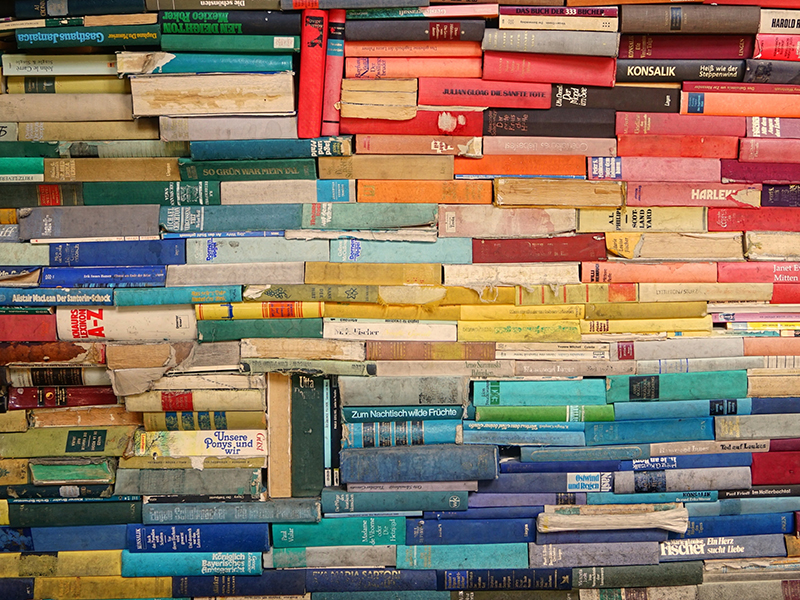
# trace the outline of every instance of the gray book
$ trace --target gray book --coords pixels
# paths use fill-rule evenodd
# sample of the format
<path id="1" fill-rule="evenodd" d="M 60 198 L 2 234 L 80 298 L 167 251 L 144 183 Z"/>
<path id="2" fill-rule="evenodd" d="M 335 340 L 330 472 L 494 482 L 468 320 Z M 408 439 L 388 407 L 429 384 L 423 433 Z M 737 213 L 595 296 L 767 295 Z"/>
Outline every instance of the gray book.
<path id="1" fill-rule="evenodd" d="M 227 494 L 238 495 L 244 493 L 251 496 L 259 497 L 261 485 L 261 469 L 119 469 L 116 474 L 115 495 L 168 495 L 172 494 L 191 495 L 220 495 Z"/>
<path id="2" fill-rule="evenodd" d="M 722 536 L 716 537 L 680 539 L 668 540 L 660 543 L 660 562 L 670 562 L 694 560 L 744 558 L 777 557 L 786 556 L 787 552 L 783 534 L 776 534 L 736 536 L 726 537 Z"/>
<path id="3" fill-rule="evenodd" d="M 305 263 L 301 262 L 267 263 L 256 263 L 189 265 L 168 265 L 166 282 L 166 286 L 223 285 L 276 284 L 304 284 L 304 271 Z"/>
<path id="4" fill-rule="evenodd" d="M 766 414 L 760 415 L 725 416 L 715 417 L 715 437 L 717 441 L 795 438 L 800 430 L 800 414 Z"/>
<path id="5" fill-rule="evenodd" d="M 486 29 L 482 43 L 483 50 L 525 53 L 540 53 L 616 57 L 618 53 L 619 41 L 619 34 L 614 32 L 577 31 L 561 30 L 526 30 Z"/>
<path id="6" fill-rule="evenodd" d="M 459 377 L 390 377 L 370 378 L 350 376 L 343 376 L 338 379 L 343 406 L 350 406 L 452 404 L 464 404 L 468 402 L 469 387 L 467 378 Z"/>
<path id="7" fill-rule="evenodd" d="M 751 485 L 751 476 L 750 467 L 721 467 L 642 471 L 619 471 L 614 473 L 614 493 L 619 494 L 657 492 L 667 492 L 693 490 L 702 490 L 749 489 Z"/>
<path id="8" fill-rule="evenodd" d="M 592 543 L 570 544 L 541 544 L 529 543 L 529 568 L 543 568 L 626 565 L 657 564 L 659 560 L 659 542 L 627 542 L 625 543 Z"/>
<path id="9" fill-rule="evenodd" d="M 375 546 L 336 546 L 285 548 L 274 548 L 268 553 L 263 553 L 263 565 L 265 569 L 276 568 L 315 568 L 338 567 L 393 567 L 396 563 L 396 547 L 388 545 L 377 545 Z"/>
<path id="10" fill-rule="evenodd" d="M 22 208 L 18 210 L 20 240 L 46 239 L 51 240 L 59 239 L 112 238 L 120 238 L 142 236 L 152 239 L 159 239 L 159 205 L 110 205 L 106 206 L 49 206 Z"/>

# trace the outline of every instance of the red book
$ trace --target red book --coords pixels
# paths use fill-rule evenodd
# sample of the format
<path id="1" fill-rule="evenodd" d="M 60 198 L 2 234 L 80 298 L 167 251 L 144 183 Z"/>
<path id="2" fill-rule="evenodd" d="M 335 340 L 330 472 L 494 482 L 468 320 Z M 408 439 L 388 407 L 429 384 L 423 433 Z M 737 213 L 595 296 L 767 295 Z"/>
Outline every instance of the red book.
<path id="1" fill-rule="evenodd" d="M 297 126 L 299 138 L 313 138 L 320 137 L 321 131 L 323 96 L 327 47 L 327 11 L 314 9 L 307 9 L 302 12 L 301 31 L 299 90 L 297 112 Z"/>
<path id="2" fill-rule="evenodd" d="M 779 231 L 800 232 L 800 209 L 792 207 L 769 207 L 756 210 L 731 208 L 710 208 L 707 214 L 708 231 Z"/>
<path id="3" fill-rule="evenodd" d="M 773 304 L 796 304 L 800 303 L 800 284 L 784 283 L 773 284 L 773 294 L 770 302 Z"/>
<path id="4" fill-rule="evenodd" d="M 617 156 L 687 157 L 704 158 L 734 158 L 738 157 L 739 138 L 731 136 L 689 135 L 678 134 L 674 135 L 618 135 Z"/>
<path id="5" fill-rule="evenodd" d="M 737 160 L 721 159 L 721 182 L 726 183 L 757 183 L 780 184 L 795 184 L 800 181 L 800 164 L 779 162 L 763 163 L 741 162 Z"/>
<path id="6" fill-rule="evenodd" d="M 540 83 L 516 83 L 508 81 L 491 81 L 469 78 L 436 78 L 422 77 L 418 83 L 418 104 L 440 106 L 486 106 L 502 108 L 529 108 L 546 109 L 551 107 L 552 85 Z"/>
<path id="7" fill-rule="evenodd" d="M 706 92 L 735 93 L 762 94 L 796 94 L 800 93 L 800 85 L 784 84 L 754 83 L 724 82 L 682 82 L 682 92 Z"/>
<path id="8" fill-rule="evenodd" d="M 747 121 L 747 136 L 761 138 L 779 138 L 800 139 L 800 119 L 776 117 L 746 117 Z"/>
<path id="9" fill-rule="evenodd" d="M 407 120 L 341 118 L 339 122 L 340 128 L 340 134 L 386 134 L 437 135 L 482 136 L 483 128 L 483 115 L 481 111 L 448 110 L 443 106 L 440 110 L 418 110 L 414 118 Z"/>
<path id="10" fill-rule="evenodd" d="M 521 53 L 485 51 L 484 58 L 483 78 L 487 80 L 544 83 L 578 84 L 590 86 L 613 87 L 616 75 L 616 58 L 579 55 L 568 55 Z"/>
<path id="11" fill-rule="evenodd" d="M 800 35 L 792 34 L 757 34 L 756 39 L 753 59 L 796 61 L 800 60 L 800 53 L 798 50 L 800 43 Z"/>
<path id="12" fill-rule="evenodd" d="M 747 208 L 756 209 L 760 207 L 761 201 L 762 186 L 758 184 L 734 184 L 675 182 L 671 183 L 657 182 L 644 182 L 626 181 L 626 205 L 631 206 L 710 206 Z"/>
<path id="13" fill-rule="evenodd" d="M 606 260 L 605 238 L 603 234 L 579 234 L 572 236 L 561 236 L 545 238 L 519 239 L 473 239 L 473 263 L 513 263 L 579 261 L 589 261 Z"/>
<path id="14" fill-rule="evenodd" d="M 336 105 L 340 100 L 344 65 L 344 27 L 346 11 L 341 9 L 330 10 L 328 28 L 328 34 L 325 69 L 321 133 L 322 136 L 338 136 L 340 131 L 339 120 L 339 111 Z"/>
<path id="15" fill-rule="evenodd" d="M 9 410 L 103 405 L 118 405 L 118 399 L 111 387 L 103 386 L 86 386 L 84 387 L 37 387 L 9 388 L 8 397 L 8 406 Z"/>
<path id="16" fill-rule="evenodd" d="M 800 452 L 795 451 L 783 452 L 756 452 L 752 453 L 751 475 L 753 485 L 788 484 L 795 484 L 800 483 Z"/>
<path id="17" fill-rule="evenodd" d="M 620 36 L 619 51 L 619 58 L 632 59 L 745 59 L 751 57 L 754 49 L 754 35 L 701 35 L 639 34 L 624 34 Z"/>
<path id="18" fill-rule="evenodd" d="M 0 316 L 0 342 L 57 342 L 56 323 L 56 314 L 9 314 Z"/>
<path id="19" fill-rule="evenodd" d="M 616 112 L 616 135 L 692 135 L 727 136 L 744 137 L 746 133 L 746 117 L 727 116 L 682 115 L 674 113 Z"/>
<path id="20" fill-rule="evenodd" d="M 785 283 L 789 282 L 800 283 L 800 262 L 762 262 L 720 262 L 717 266 L 719 283 L 737 283 L 741 282 L 764 283 Z"/>
<path id="21" fill-rule="evenodd" d="M 783 162 L 786 163 L 800 163 L 800 139 L 764 139 L 751 137 L 741 139 L 739 153 L 739 161 L 744 162 L 767 163 Z"/>

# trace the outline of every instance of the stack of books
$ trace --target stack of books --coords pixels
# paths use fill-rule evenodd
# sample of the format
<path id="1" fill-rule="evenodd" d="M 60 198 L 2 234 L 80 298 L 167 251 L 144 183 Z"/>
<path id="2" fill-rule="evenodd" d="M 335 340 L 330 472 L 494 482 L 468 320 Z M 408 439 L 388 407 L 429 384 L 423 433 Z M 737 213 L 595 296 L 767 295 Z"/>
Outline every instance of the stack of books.
<path id="1" fill-rule="evenodd" d="M 596 0 L 466 3 L 252 0 L 218 3 L 201 0 L 0 0 L 0 506 L 0 595 L 4 600 L 246 597 L 411 599 L 791 598 L 800 590 L 800 212 L 800 60 L 795 30 L 800 13 L 782 1 L 606 5 Z"/>

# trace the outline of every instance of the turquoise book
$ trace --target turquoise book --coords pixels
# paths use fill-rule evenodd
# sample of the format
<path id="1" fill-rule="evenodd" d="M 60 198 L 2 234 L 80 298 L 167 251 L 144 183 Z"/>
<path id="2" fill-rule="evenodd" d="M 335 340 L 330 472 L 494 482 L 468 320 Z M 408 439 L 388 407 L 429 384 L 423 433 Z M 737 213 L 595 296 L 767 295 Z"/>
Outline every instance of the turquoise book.
<path id="1" fill-rule="evenodd" d="M 410 421 L 461 419 L 465 410 L 460 406 L 446 405 L 422 405 L 418 406 L 341 406 L 341 413 L 342 423 L 357 423 L 391 421 Z"/>
<path id="2" fill-rule="evenodd" d="M 586 492 L 586 504 L 598 505 L 609 504 L 637 504 L 642 503 L 655 504 L 681 502 L 682 503 L 701 503 L 714 504 L 718 498 L 718 492 L 714 490 L 707 490 L 703 491 L 650 492 L 626 494 L 616 494 L 612 492 Z"/>
<path id="3" fill-rule="evenodd" d="M 110 288 L 22 288 L 0 287 L 0 306 L 59 306 L 82 305 L 112 305 L 114 289 Z"/>
<path id="4" fill-rule="evenodd" d="M 81 47 L 91 46 L 114 47 L 141 46 L 159 46 L 161 34 L 159 24 L 152 25 L 125 25 L 90 27 L 80 26 L 50 27 L 21 29 L 16 32 L 17 49 Z"/>
<path id="5" fill-rule="evenodd" d="M 342 428 L 342 436 L 341 440 L 342 448 L 366 448 L 396 446 L 406 446 L 430 444 L 454 444 L 460 441 L 461 427 L 461 419 L 457 420 L 409 421 L 374 422 L 358 423 L 343 423 Z"/>
<path id="6" fill-rule="evenodd" d="M 279 237 L 251 238 L 203 238 L 186 240 L 186 264 L 222 264 L 286 262 L 329 262 L 329 240 L 296 240 Z"/>
<path id="7" fill-rule="evenodd" d="M 750 415 L 752 403 L 750 397 L 742 399 L 694 400 L 671 400 L 645 403 L 639 402 L 619 402 L 614 405 L 614 413 L 617 420 L 632 420 L 689 417 L 704 417 L 726 415 Z"/>
<path id="8" fill-rule="evenodd" d="M 747 370 L 742 370 L 729 371 L 673 373 L 646 375 L 620 375 L 607 377 L 607 403 L 641 401 L 743 398 L 747 397 Z"/>
<path id="9" fill-rule="evenodd" d="M 344 517 L 323 519 L 318 524 L 276 524 L 272 526 L 274 548 L 293 547 L 363 545 L 396 545 L 405 543 L 405 517 Z"/>
<path id="10" fill-rule="evenodd" d="M 528 543 L 499 543 L 497 544 L 459 544 L 437 545 L 398 545 L 396 549 L 397 569 L 467 569 L 471 568 L 490 569 L 528 569 Z"/>
<path id="11" fill-rule="evenodd" d="M 288 53 L 284 54 L 216 54 L 199 52 L 193 53 L 173 52 L 164 52 L 159 54 L 153 64 L 136 72 L 138 73 L 169 74 L 185 73 L 189 74 L 212 73 L 271 73 L 292 70 L 292 55 Z"/>
<path id="12" fill-rule="evenodd" d="M 490 444 L 514 446 L 553 446 L 576 447 L 585 446 L 585 436 L 583 431 L 518 431 L 464 430 L 462 434 L 462 444 Z"/>
<path id="13" fill-rule="evenodd" d="M 210 181 L 183 182 L 175 181 L 153 182 L 142 181 L 132 182 L 121 182 L 83 182 L 83 196 L 85 205 L 128 204 L 158 204 L 164 206 L 187 206 L 220 205 L 220 181 Z"/>
<path id="14" fill-rule="evenodd" d="M 40 175 L 44 174 L 44 157 L 0 157 L 0 175 L 13 175 L 36 174 Z"/>
<path id="15" fill-rule="evenodd" d="M 294 139 L 224 140 L 213 140 L 190 142 L 190 148 L 191 158 L 196 161 L 231 160 L 252 160 L 302 158 L 324 156 L 348 156 L 352 154 L 352 136 L 334 136 L 316 138 Z"/>
<path id="16" fill-rule="evenodd" d="M 134 553 L 123 549 L 121 559 L 121 577 L 158 577 L 216 575 L 262 575 L 262 552 L 179 552 L 166 554 L 154 553 Z"/>
<path id="17" fill-rule="evenodd" d="M 59 142 L 44 142 L 22 141 L 4 141 L 0 146 L 0 157 L 7 158 L 16 157 L 20 158 L 27 157 L 50 158 L 60 158 Z"/>
<path id="18" fill-rule="evenodd" d="M 336 488 L 324 488 L 321 494 L 322 509 L 324 514 L 333 513 L 373 512 L 392 511 L 467 511 L 467 491 L 395 491 L 391 493 L 379 492 L 349 492 Z M 441 508 L 430 508 L 434 506 Z"/>
<path id="19" fill-rule="evenodd" d="M 237 231 L 276 231 L 300 228 L 302 204 L 261 204 L 256 205 L 194 206 L 171 207 L 164 206 L 160 208 L 159 223 L 162 231 L 175 232 L 214 232 Z"/>
<path id="20" fill-rule="evenodd" d="M 435 227 L 438 217 L 438 205 L 430 203 L 405 204 L 397 203 L 314 203 L 302 205 L 302 228 L 307 229 L 332 230 L 349 230 L 394 229 L 412 227 Z"/>
<path id="21" fill-rule="evenodd" d="M 178 164 L 181 181 L 213 180 L 218 181 L 278 180 L 299 179 L 315 180 L 317 176 L 315 158 L 260 160 L 241 160 L 194 161 L 187 158 L 180 158 Z"/>
<path id="22" fill-rule="evenodd" d="M 274 318 L 270 319 L 207 320 L 197 320 L 198 339 L 202 342 L 233 341 L 248 338 L 322 338 L 323 320 L 318 318 Z"/>
<path id="23" fill-rule="evenodd" d="M 784 497 L 742 498 L 726 499 L 705 503 L 701 506 L 687 507 L 690 517 L 701 516 L 739 515 L 750 514 L 792 512 L 800 511 L 800 496 L 786 496 Z"/>
<path id="24" fill-rule="evenodd" d="M 592 379 L 588 378 L 577 380 L 529 381 L 508 380 L 478 381 L 473 382 L 472 402 L 476 406 L 508 405 L 517 406 L 591 405 L 606 404 L 605 380 L 601 378 Z"/>
<path id="25" fill-rule="evenodd" d="M 113 302 L 117 306 L 179 305 L 186 304 L 242 302 L 242 286 L 188 286 L 186 287 L 145 288 L 115 288 Z"/>
<path id="26" fill-rule="evenodd" d="M 172 52 L 200 52 L 223 53 L 256 54 L 269 54 L 273 53 L 284 54 L 288 52 L 295 53 L 300 51 L 300 36 L 270 35 L 219 35 L 162 34 L 160 46 L 162 50 Z"/>
<path id="27" fill-rule="evenodd" d="M 684 441 L 714 440 L 714 418 L 708 418 L 686 418 L 604 422 L 594 422 L 586 424 L 585 434 L 587 446 L 600 445 L 637 444 Z"/>
<path id="28" fill-rule="evenodd" d="M 352 239 L 339 239 L 330 241 L 330 261 L 336 263 L 431 263 L 454 264 L 472 264 L 472 238 L 439 238 L 434 242 L 402 241 L 379 241 Z"/>

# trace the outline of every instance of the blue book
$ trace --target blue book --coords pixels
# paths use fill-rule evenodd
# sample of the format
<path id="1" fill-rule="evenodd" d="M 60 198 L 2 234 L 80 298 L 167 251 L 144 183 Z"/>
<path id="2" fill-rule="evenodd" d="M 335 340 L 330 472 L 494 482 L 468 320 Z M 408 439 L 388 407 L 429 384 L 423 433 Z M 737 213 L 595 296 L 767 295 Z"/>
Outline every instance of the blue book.
<path id="1" fill-rule="evenodd" d="M 185 73 L 189 74 L 212 73 L 268 73 L 292 70 L 292 56 L 279 54 L 228 54 L 188 53 L 176 52 L 169 53 L 152 68 L 148 73 Z M 218 158 L 238 158 L 233 156 Z"/>
<path id="2" fill-rule="evenodd" d="M 354 568 L 341 569 L 332 568 L 328 569 L 305 569 L 305 583 L 306 591 L 315 594 L 321 591 L 335 591 L 339 592 L 356 591 L 380 591 L 437 590 L 436 571 L 432 570 L 424 570 L 369 568 L 364 569 Z"/>
<path id="3" fill-rule="evenodd" d="M 444 472 L 454 480 L 467 481 L 496 478 L 498 471 L 498 450 L 496 446 L 443 444 L 441 445 L 381 448 L 360 448 L 343 449 L 340 454 L 340 478 L 343 483 L 352 482 L 387 482 L 440 481 Z"/>
<path id="4" fill-rule="evenodd" d="M 322 510 L 325 514 L 332 513 L 343 513 L 389 511 L 448 510 L 457 510 L 466 511 L 467 507 L 468 493 L 464 491 L 397 491 L 390 494 L 382 492 L 348 492 L 334 488 L 324 488 L 321 493 Z"/>
<path id="5" fill-rule="evenodd" d="M 40 287 L 61 287 L 84 288 L 107 287 L 164 287 L 166 280 L 166 268 L 162 266 L 143 267 L 44 267 L 41 272 Z"/>
<path id="6" fill-rule="evenodd" d="M 503 431 L 481 430 L 464 430 L 462 436 L 462 444 L 481 444 L 512 445 L 517 446 L 532 445 L 576 447 L 585 445 L 584 431 Z"/>
<path id="7" fill-rule="evenodd" d="M 668 540 L 668 531 L 661 529 L 637 529 L 633 530 L 576 531 L 570 531 L 543 533 L 537 531 L 535 544 L 588 543 L 615 543 L 655 541 L 660 542 Z"/>
<path id="8" fill-rule="evenodd" d="M 265 523 L 233 524 L 175 525 L 144 525 L 134 524 L 128 525 L 127 536 L 128 542 L 127 549 L 133 552 L 214 552 L 241 551 L 264 552 L 270 549 L 269 532 L 269 525 Z"/>
<path id="9" fill-rule="evenodd" d="M 586 503 L 594 505 L 601 504 L 630 504 L 649 503 L 653 504 L 678 502 L 685 503 L 714 503 L 718 498 L 718 492 L 714 489 L 704 491 L 649 492 L 625 494 L 618 494 L 606 492 L 586 494 Z"/>
<path id="10" fill-rule="evenodd" d="M 621 402 L 614 405 L 615 419 L 620 421 L 629 420 L 675 418 L 702 417 L 725 415 L 746 415 L 751 414 L 751 398 L 743 399 L 703 400 L 684 400 L 653 402 Z"/>
<path id="11" fill-rule="evenodd" d="M 207 238 L 203 239 L 190 239 L 186 241 L 186 264 L 219 264 L 269 262 L 329 262 L 329 244 L 327 240 L 294 240 L 277 237 L 257 237 L 238 239 Z"/>
<path id="12" fill-rule="evenodd" d="M 568 504 L 582 505 L 586 503 L 586 493 L 474 493 L 469 496 L 468 508 L 514 507 L 519 506 L 559 505 Z"/>
<path id="13" fill-rule="evenodd" d="M 570 461 L 522 462 L 518 460 L 506 460 L 500 462 L 500 473 L 514 473 L 575 472 L 587 471 L 594 472 L 612 472 L 620 470 L 620 465 L 622 461 L 609 460 L 583 461 L 578 460 Z"/>
<path id="14" fill-rule="evenodd" d="M 586 446 L 599 445 L 637 444 L 681 441 L 714 440 L 714 418 L 692 418 L 660 419 L 632 421 L 598 422 L 586 423 Z"/>
<path id="15" fill-rule="evenodd" d="M 22 288 L 0 287 L 0 306 L 43 306 L 96 305 L 113 305 L 113 288 L 95 288 L 91 289 L 83 288 Z"/>
<path id="16" fill-rule="evenodd" d="M 330 241 L 330 252 L 331 262 L 338 263 L 425 263 L 472 264 L 472 238 L 439 238 L 434 242 L 408 241 L 376 241 L 353 239 L 338 239 Z"/>
<path id="17" fill-rule="evenodd" d="M 147 241 L 72 242 L 54 243 L 49 245 L 50 257 L 50 266 L 135 266 L 185 264 L 185 242 L 181 240 L 153 240 Z"/>
<path id="18" fill-rule="evenodd" d="M 27 577 L 25 578 L 0 578 L 0 596 L 5 600 L 30 600 L 34 598 L 34 578 Z"/>
<path id="19" fill-rule="evenodd" d="M 568 568 L 554 568 L 526 569 L 479 569 L 445 570 L 438 571 L 438 588 L 444 590 L 553 590 L 562 589 L 567 590 L 572 588 L 572 570 Z"/>
<path id="20" fill-rule="evenodd" d="M 80 526 L 20 528 L 0 527 L 0 552 L 46 552 L 100 550 L 120 550 L 126 548 L 126 525 L 104 525 L 102 526 Z"/>
<path id="21" fill-rule="evenodd" d="M 16 224 L 0 224 L 0 243 L 19 243 L 19 226 Z"/>
<path id="22" fill-rule="evenodd" d="M 315 203 L 303 205 L 303 229 L 335 230 L 393 229 L 411 227 L 435 227 L 438 219 L 438 205 L 431 203 L 355 203 L 338 202 L 334 203 Z"/>
<path id="23" fill-rule="evenodd" d="M 499 569 L 504 568 L 523 569 L 528 567 L 528 543 L 500 543 L 494 544 L 488 543 L 482 544 L 416 545 L 396 546 L 396 565 L 398 569 Z"/>
<path id="24" fill-rule="evenodd" d="M 373 423 L 355 423 L 343 424 L 342 439 L 342 448 L 369 448 L 395 446 L 406 446 L 426 444 L 455 444 L 461 424 L 461 420 L 444 420 L 440 421 L 404 421 Z"/>
<path id="25" fill-rule="evenodd" d="M 322 156 L 348 156 L 352 154 L 352 136 L 334 136 L 317 138 L 295 139 L 222 140 L 202 141 L 194 141 L 190 143 L 191 158 L 196 161 L 209 160 L 247 160 L 304 158 Z M 284 70 L 291 70 L 291 57 L 289 57 L 289 68 Z"/>
<path id="26" fill-rule="evenodd" d="M 607 403 L 635 401 L 708 399 L 733 398 L 743 398 L 747 396 L 747 370 L 732 370 L 727 371 L 676 373 L 668 373 L 648 375 L 614 375 L 606 377 Z"/>
<path id="27" fill-rule="evenodd" d="M 278 498 L 267 501 L 249 502 L 173 502 L 159 503 L 145 502 L 142 507 L 142 520 L 144 524 L 237 523 L 283 523 L 318 522 L 321 517 L 320 501 L 316 498 Z"/>
<path id="28" fill-rule="evenodd" d="M 355 201 L 356 195 L 356 184 L 355 180 L 341 179 L 332 179 L 328 180 L 316 180 L 316 201 L 320 203 L 337 202 L 350 202 Z"/>
<path id="29" fill-rule="evenodd" d="M 576 492 L 608 492 L 613 491 L 613 472 L 580 472 L 574 473 L 552 472 L 532 473 L 501 473 L 495 480 L 478 481 L 479 492 L 488 493 L 524 493 L 528 492 L 545 493 Z"/>
<path id="30" fill-rule="evenodd" d="M 174 598 L 193 597 L 214 597 L 218 595 L 232 596 L 295 595 L 303 596 L 306 592 L 305 569 L 278 569 L 276 570 L 266 570 L 259 576 L 222 575 L 218 576 L 175 576 L 172 580 Z"/>
<path id="31" fill-rule="evenodd" d="M 721 453 L 719 454 L 708 454 L 686 455 L 653 457 L 648 459 L 624 461 L 620 461 L 620 471 L 639 471 L 718 467 L 751 466 L 752 458 L 752 453 Z"/>
<path id="32" fill-rule="evenodd" d="M 242 302 L 242 286 L 188 286 L 186 287 L 152 288 L 118 288 L 114 290 L 114 304 L 118 306 L 181 305 L 186 304 Z"/>
<path id="33" fill-rule="evenodd" d="M 535 518 L 545 510 L 543 505 L 535 505 L 530 506 L 497 507 L 477 508 L 468 508 L 467 510 L 459 511 L 452 510 L 446 511 L 424 511 L 422 517 L 427 520 L 458 519 L 456 520 L 469 519 L 476 519 L 480 520 L 495 519 L 530 519 Z"/>
<path id="34" fill-rule="evenodd" d="M 216 575 L 262 575 L 262 552 L 178 552 L 172 553 L 167 556 L 159 553 L 133 553 L 123 549 L 121 559 L 121 577 L 158 577 Z"/>
<path id="35" fill-rule="evenodd" d="M 787 557 L 787 550 L 783 534 L 769 534 L 767 535 L 749 535 L 726 537 L 704 537 L 687 539 L 674 539 L 660 543 L 659 563 L 711 559 L 752 558 L 769 557 Z"/>
<path id="36" fill-rule="evenodd" d="M 341 406 L 342 423 L 351 423 L 382 422 L 417 420 L 438 420 L 461 419 L 464 412 L 463 406 L 457 405 L 420 405 L 416 406 Z"/>
<path id="37" fill-rule="evenodd" d="M 724 499 L 713 502 L 702 503 L 702 505 L 687 507 L 690 517 L 699 516 L 739 515 L 750 514 L 775 513 L 800 511 L 800 497 L 788 497 Z"/>
<path id="38" fill-rule="evenodd" d="M 252 205 L 190 206 L 178 207 L 160 207 L 159 224 L 163 231 L 174 232 L 205 232 L 254 230 L 259 231 L 271 231 L 301 228 L 302 204 L 254 204 Z"/>
<path id="39" fill-rule="evenodd" d="M 497 544 L 526 543 L 534 541 L 536 529 L 536 519 L 522 519 L 457 520 L 442 520 L 406 519 L 406 545 L 477 544 Z"/>
<path id="40" fill-rule="evenodd" d="M 648 443 L 644 445 L 634 445 L 578 448 L 555 448 L 521 447 L 520 452 L 520 462 L 580 461 L 647 459 L 650 455 L 650 447 Z"/>
<path id="41" fill-rule="evenodd" d="M 688 528 L 685 533 L 669 532 L 670 539 L 749 535 L 762 535 L 778 533 L 785 534 L 794 532 L 794 512 L 789 512 L 778 513 L 690 517 Z"/>
<path id="42" fill-rule="evenodd" d="M 800 398 L 794 397 L 757 397 L 751 399 L 752 405 L 751 414 L 767 414 L 790 413 L 800 413 Z"/>
<path id="43" fill-rule="evenodd" d="M 472 401 L 475 406 L 492 406 L 496 405 L 513 406 L 536 406 L 581 405 L 602 405 L 606 404 L 605 384 L 603 378 L 578 380 L 528 381 L 473 381 Z"/>

